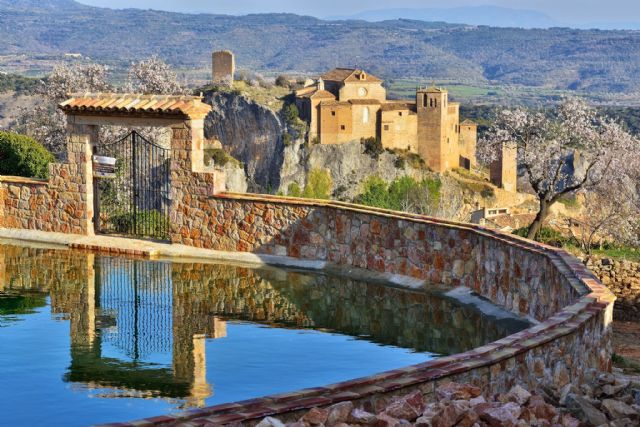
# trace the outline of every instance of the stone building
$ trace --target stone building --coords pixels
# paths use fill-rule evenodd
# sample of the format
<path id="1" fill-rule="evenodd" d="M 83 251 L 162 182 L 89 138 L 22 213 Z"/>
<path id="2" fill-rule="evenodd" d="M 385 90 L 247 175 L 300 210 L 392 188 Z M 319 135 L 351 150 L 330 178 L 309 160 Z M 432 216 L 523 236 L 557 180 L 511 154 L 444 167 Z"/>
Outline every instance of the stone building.
<path id="1" fill-rule="evenodd" d="M 513 192 L 517 192 L 517 148 L 516 144 L 503 144 L 499 150 L 498 157 L 490 166 L 490 180 L 492 184 L 507 191 Z"/>
<path id="2" fill-rule="evenodd" d="M 233 52 L 226 50 L 221 51 L 212 52 L 212 80 L 213 84 L 231 86 L 233 83 L 235 71 L 235 58 Z"/>
<path id="3" fill-rule="evenodd" d="M 340 144 L 371 137 L 379 138 L 385 148 L 406 150 L 419 154 L 433 171 L 442 172 L 459 167 L 469 169 L 475 165 L 475 153 L 477 134 L 477 125 L 469 120 L 459 123 L 459 103 L 449 102 L 448 93 L 445 89 L 434 87 L 416 89 L 416 100 L 387 100 L 386 93 L 382 80 L 360 69 L 337 68 L 324 74 L 313 84 L 295 92 L 296 102 L 301 118 L 309 123 L 309 138 L 323 144 Z"/>

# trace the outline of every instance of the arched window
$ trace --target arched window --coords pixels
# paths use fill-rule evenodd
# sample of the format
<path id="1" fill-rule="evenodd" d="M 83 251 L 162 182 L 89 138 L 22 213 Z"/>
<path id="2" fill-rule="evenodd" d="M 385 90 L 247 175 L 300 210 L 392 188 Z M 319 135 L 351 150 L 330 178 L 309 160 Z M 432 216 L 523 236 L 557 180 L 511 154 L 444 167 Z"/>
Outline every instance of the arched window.
<path id="1" fill-rule="evenodd" d="M 362 120 L 364 124 L 369 123 L 370 117 L 370 112 L 369 107 L 364 107 L 363 112 L 363 116 Z"/>

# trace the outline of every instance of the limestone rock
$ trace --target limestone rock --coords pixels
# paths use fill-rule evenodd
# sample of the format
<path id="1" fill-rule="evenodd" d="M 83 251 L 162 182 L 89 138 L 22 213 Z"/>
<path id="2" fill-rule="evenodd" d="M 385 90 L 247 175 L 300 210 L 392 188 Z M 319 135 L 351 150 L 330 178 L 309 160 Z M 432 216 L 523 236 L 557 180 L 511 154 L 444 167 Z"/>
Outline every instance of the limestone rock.
<path id="1" fill-rule="evenodd" d="M 462 399 L 467 399 L 474 398 L 480 396 L 481 392 L 480 388 L 469 385 L 451 382 L 443 385 L 437 388 L 436 391 L 437 396 L 441 399 L 457 400 Z"/>
<path id="2" fill-rule="evenodd" d="M 608 399 L 604 399 L 602 402 L 602 407 L 609 415 L 613 419 L 630 418 L 637 419 L 640 415 L 637 411 L 630 406 L 618 400 Z"/>
<path id="3" fill-rule="evenodd" d="M 592 425 L 599 426 L 608 422 L 606 415 L 600 411 L 584 398 L 571 394 L 567 398 L 567 409 L 575 416 L 579 419 Z"/>
<path id="4" fill-rule="evenodd" d="M 272 417 L 265 417 L 261 422 L 256 425 L 256 427 L 286 427 L 284 423 L 277 419 Z"/>
<path id="5" fill-rule="evenodd" d="M 328 415 L 325 424 L 329 427 L 335 426 L 340 423 L 346 422 L 354 407 L 352 402 L 346 401 L 348 402 L 341 402 L 333 405 L 328 408 Z"/>
<path id="6" fill-rule="evenodd" d="M 329 410 L 324 408 L 313 408 L 301 418 L 301 421 L 305 422 L 311 425 L 311 426 L 320 425 L 324 424 L 327 420 L 329 414 Z"/>

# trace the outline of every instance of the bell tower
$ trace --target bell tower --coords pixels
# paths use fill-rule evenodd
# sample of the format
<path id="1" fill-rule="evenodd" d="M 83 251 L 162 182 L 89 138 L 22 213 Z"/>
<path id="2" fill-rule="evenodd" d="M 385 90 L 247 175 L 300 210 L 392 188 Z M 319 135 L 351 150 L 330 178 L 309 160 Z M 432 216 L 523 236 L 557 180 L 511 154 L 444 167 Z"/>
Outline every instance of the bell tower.
<path id="1" fill-rule="evenodd" d="M 434 171 L 441 173 L 451 167 L 447 163 L 447 141 L 445 125 L 448 105 L 448 92 L 443 89 L 433 86 L 426 88 L 418 88 L 416 92 L 417 126 L 418 127 L 417 138 L 418 153 L 425 161 L 428 167 Z"/>

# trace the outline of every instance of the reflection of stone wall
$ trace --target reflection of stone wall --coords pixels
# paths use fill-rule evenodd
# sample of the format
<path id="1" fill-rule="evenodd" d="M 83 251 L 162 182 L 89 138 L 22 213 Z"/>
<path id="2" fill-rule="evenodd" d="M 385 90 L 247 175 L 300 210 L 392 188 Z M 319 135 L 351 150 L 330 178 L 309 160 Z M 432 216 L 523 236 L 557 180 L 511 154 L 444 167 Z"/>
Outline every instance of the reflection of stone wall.
<path id="1" fill-rule="evenodd" d="M 506 336 L 526 326 L 524 322 L 514 326 L 515 330 L 482 315 L 475 309 L 459 305 L 448 299 L 423 292 L 374 284 L 337 277 L 268 270 L 258 270 L 223 265 L 173 264 L 174 304 L 174 315 L 184 324 L 201 324 L 198 330 L 211 336 L 212 332 L 207 328 L 214 316 L 218 316 L 298 327 L 311 327 L 331 330 L 355 336 L 365 336 L 375 342 L 443 354 L 465 351 Z"/>

